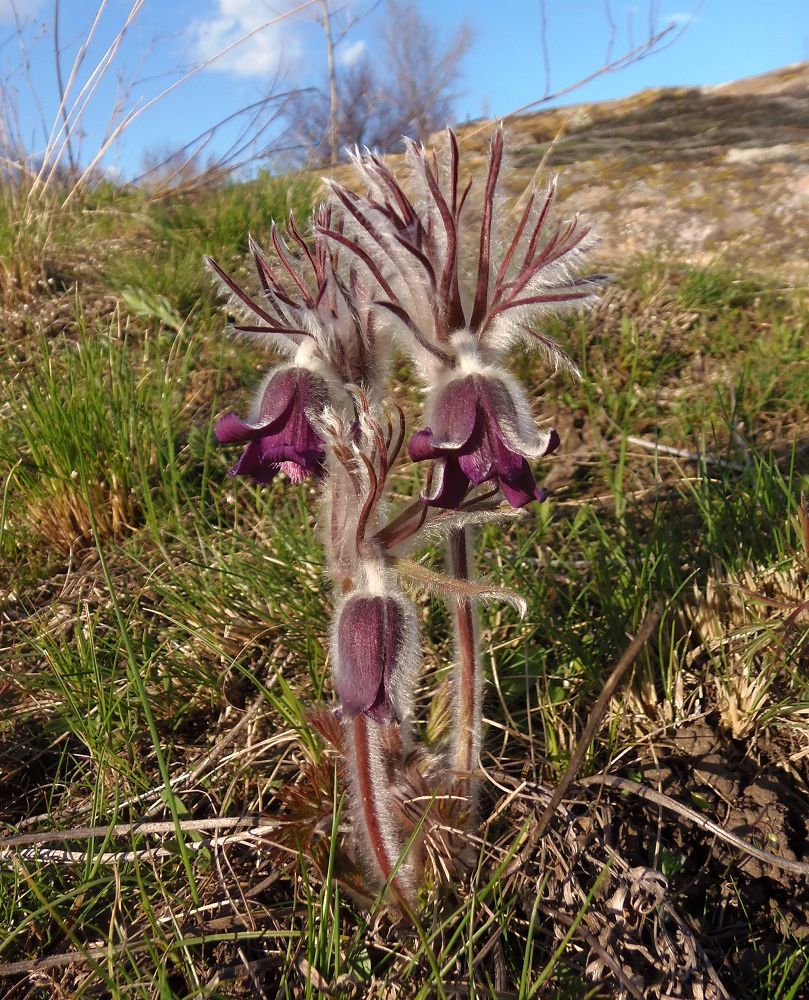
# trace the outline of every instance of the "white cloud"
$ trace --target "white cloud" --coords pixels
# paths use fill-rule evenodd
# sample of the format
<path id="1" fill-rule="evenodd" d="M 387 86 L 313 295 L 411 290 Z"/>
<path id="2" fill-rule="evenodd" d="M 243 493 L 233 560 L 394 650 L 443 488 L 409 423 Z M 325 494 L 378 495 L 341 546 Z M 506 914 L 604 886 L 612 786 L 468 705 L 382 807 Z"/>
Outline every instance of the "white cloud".
<path id="1" fill-rule="evenodd" d="M 349 68 L 353 66 L 362 59 L 365 54 L 367 46 L 363 40 L 359 40 L 351 44 L 337 49 L 337 62 L 344 67 Z"/>
<path id="2" fill-rule="evenodd" d="M 243 77 L 269 77 L 279 71 L 283 57 L 285 61 L 297 56 L 299 47 L 296 39 L 290 35 L 288 21 L 282 20 L 272 23 L 280 14 L 257 0 L 216 0 L 216 10 L 213 16 L 192 26 L 195 54 L 200 61 L 206 61 L 224 53 L 211 64 L 211 68 Z"/>
<path id="3" fill-rule="evenodd" d="M 123 169 L 121 165 L 116 163 L 110 164 L 100 164 L 96 167 L 96 171 L 107 180 L 114 183 L 123 179 Z"/>
<path id="4" fill-rule="evenodd" d="M 0 21 L 5 22 L 15 22 L 15 16 L 21 23 L 37 14 L 42 5 L 43 0 L 0 0 Z"/>
<path id="5" fill-rule="evenodd" d="M 682 25 L 690 23 L 696 23 L 699 19 L 695 12 L 673 12 L 675 13 L 666 14 L 661 17 L 661 22 L 667 25 L 669 24 Z"/>

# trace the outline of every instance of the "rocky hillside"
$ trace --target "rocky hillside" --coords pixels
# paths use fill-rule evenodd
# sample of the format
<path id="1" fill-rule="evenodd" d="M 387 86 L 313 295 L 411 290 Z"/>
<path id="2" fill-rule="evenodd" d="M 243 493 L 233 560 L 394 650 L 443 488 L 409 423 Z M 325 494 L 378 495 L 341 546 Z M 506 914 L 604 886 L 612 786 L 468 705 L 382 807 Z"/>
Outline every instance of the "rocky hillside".
<path id="1" fill-rule="evenodd" d="M 619 267 L 624 259 L 647 251 L 664 250 L 695 263 L 744 263 L 761 272 L 776 273 L 785 280 L 800 280 L 808 274 L 807 239 L 809 232 L 809 62 L 760 76 L 714 87 L 653 89 L 618 101 L 580 105 L 515 117 L 507 122 L 512 169 L 510 187 L 516 196 L 543 163 L 543 172 L 559 172 L 563 205 L 590 217 L 603 238 L 599 255 L 609 267 Z M 480 150 L 479 163 L 472 154 L 472 170 L 482 166 L 491 129 L 479 122 L 458 129 L 467 165 L 470 151 Z"/>

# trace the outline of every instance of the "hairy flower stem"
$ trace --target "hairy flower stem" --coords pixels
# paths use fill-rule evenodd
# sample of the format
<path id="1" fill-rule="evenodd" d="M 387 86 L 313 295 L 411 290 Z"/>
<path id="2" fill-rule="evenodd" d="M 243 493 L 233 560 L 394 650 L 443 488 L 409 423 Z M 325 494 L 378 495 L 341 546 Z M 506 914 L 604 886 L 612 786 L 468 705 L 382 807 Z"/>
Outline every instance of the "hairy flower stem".
<path id="1" fill-rule="evenodd" d="M 351 806 L 352 832 L 359 846 L 364 865 L 375 886 L 388 885 L 394 900 L 405 913 L 409 913 L 414 881 L 411 857 L 400 858 L 406 848 L 399 828 L 400 811 L 396 808 L 392 769 L 407 722 L 378 721 L 365 711 L 354 713 L 360 706 L 350 703 L 368 692 L 349 686 L 349 701 L 342 695 L 345 756 Z M 328 543 L 330 572 L 338 590 L 346 598 L 372 603 L 380 598 L 357 592 L 358 581 L 355 555 L 356 532 L 352 525 L 351 484 L 347 469 L 336 466 L 328 480 L 330 513 Z M 338 617 L 335 627 L 335 661 L 339 665 L 341 650 L 350 661 L 355 651 L 348 636 L 342 636 L 348 647 L 341 645 L 341 626 L 352 632 L 364 618 L 359 611 L 347 626 L 343 617 Z M 367 606 L 364 614 L 373 625 L 378 623 Z M 387 706 L 381 704 L 375 707 L 381 710 Z"/>
<path id="2" fill-rule="evenodd" d="M 403 882 L 409 872 L 409 864 L 407 858 L 396 870 L 403 847 L 396 829 L 395 815 L 390 798 L 390 784 L 383 752 L 383 726 L 362 714 L 351 720 L 346 720 L 347 747 L 349 751 L 349 764 L 362 830 L 370 861 L 383 883 L 389 883 L 399 902 L 406 904 L 409 894 Z"/>
<path id="3" fill-rule="evenodd" d="M 474 813 L 478 780 L 473 776 L 478 766 L 481 738 L 482 675 L 478 649 L 478 614 L 471 598 L 461 597 L 456 600 L 454 615 L 454 627 L 457 659 L 454 688 L 454 730 L 451 750 L 454 768 L 458 773 L 463 792 L 469 799 L 470 815 Z M 449 535 L 449 574 L 459 580 L 469 580 L 470 542 L 468 529 L 458 528 Z"/>

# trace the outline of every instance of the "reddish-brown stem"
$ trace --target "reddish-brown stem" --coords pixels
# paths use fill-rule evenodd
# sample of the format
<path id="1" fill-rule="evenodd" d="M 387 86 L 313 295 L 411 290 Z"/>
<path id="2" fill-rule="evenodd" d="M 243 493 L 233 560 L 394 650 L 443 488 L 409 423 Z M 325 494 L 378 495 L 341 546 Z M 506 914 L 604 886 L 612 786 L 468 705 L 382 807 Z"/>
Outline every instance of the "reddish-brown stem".
<path id="1" fill-rule="evenodd" d="M 459 598 L 455 605 L 454 622 L 457 661 L 455 669 L 454 692 L 454 724 L 452 754 L 454 769 L 458 772 L 470 801 L 470 809 L 474 808 L 476 784 L 473 773 L 477 768 L 480 748 L 482 681 L 477 645 L 478 622 L 476 608 L 470 598 Z M 458 528 L 449 535 L 449 574 L 459 580 L 469 580 L 469 540 L 466 528 Z"/>
<path id="2" fill-rule="evenodd" d="M 397 874 L 393 874 L 401 848 L 396 831 L 390 829 L 393 818 L 392 811 L 385 801 L 389 793 L 388 779 L 380 751 L 379 741 L 381 725 L 362 715 L 346 722 L 351 729 L 353 748 L 353 759 L 351 763 L 354 772 L 355 792 L 362 817 L 362 825 L 368 848 L 382 881 L 390 884 L 399 901 L 404 903 L 408 896 Z"/>
<path id="3" fill-rule="evenodd" d="M 377 815 L 367 727 L 369 721 L 361 714 L 352 721 L 353 728 L 357 776 L 357 790 L 363 815 L 370 848 L 380 869 L 383 879 L 387 880 L 390 876 L 393 867 L 387 853 L 379 820 Z"/>

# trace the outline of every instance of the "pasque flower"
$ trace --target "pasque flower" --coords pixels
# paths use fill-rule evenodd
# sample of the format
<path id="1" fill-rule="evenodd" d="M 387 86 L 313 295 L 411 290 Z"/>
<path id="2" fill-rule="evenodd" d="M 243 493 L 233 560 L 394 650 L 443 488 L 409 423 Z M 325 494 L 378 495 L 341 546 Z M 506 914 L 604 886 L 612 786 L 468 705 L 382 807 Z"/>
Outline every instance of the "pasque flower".
<path id="1" fill-rule="evenodd" d="M 540 349 L 556 366 L 577 372 L 574 362 L 538 325 L 547 314 L 588 302 L 605 279 L 603 275 L 577 276 L 578 267 L 593 240 L 586 225 L 554 219 L 555 185 L 539 196 L 531 191 L 510 216 L 497 189 L 503 161 L 503 135 L 498 129 L 491 144 L 487 173 L 479 206 L 471 207 L 472 182 L 462 185 L 459 142 L 450 130 L 444 152 L 430 156 L 423 146 L 407 141 L 408 179 L 406 191 L 385 163 L 369 152 L 355 154 L 354 165 L 366 192 L 361 195 L 331 181 L 335 224 L 318 225 L 318 232 L 337 247 L 348 249 L 374 289 L 373 307 L 411 358 L 425 389 L 425 426 L 409 440 L 409 455 L 415 461 L 432 461 L 430 485 L 422 503 L 462 511 L 458 520 L 448 519 L 447 573 L 458 584 L 452 610 L 456 655 L 453 679 L 453 717 L 446 762 L 452 778 L 452 796 L 467 801 L 469 816 L 474 815 L 482 731 L 483 672 L 477 611 L 469 586 L 474 571 L 468 526 L 472 515 L 496 513 L 487 496 L 464 501 L 471 488 L 493 482 L 510 506 L 521 507 L 546 495 L 536 484 L 529 463 L 557 448 L 560 440 L 553 430 L 536 427 L 527 395 L 504 364 L 509 349 L 521 342 Z M 372 676 L 374 682 L 385 676 L 378 666 Z"/>
<path id="2" fill-rule="evenodd" d="M 213 261 L 208 262 L 231 296 L 237 332 L 257 337 L 285 359 L 266 379 L 248 421 L 230 412 L 216 423 L 218 441 L 245 445 L 231 474 L 246 474 L 265 484 L 284 471 L 295 483 L 314 473 L 320 486 L 319 530 L 326 549 L 326 570 L 337 596 L 329 642 L 333 684 L 339 702 L 355 857 L 404 906 L 412 908 L 429 833 L 414 839 L 401 825 L 404 801 L 414 787 L 425 791 L 412 800 L 417 824 L 422 803 L 433 797 L 458 804 L 458 825 L 474 823 L 482 738 L 483 666 L 477 603 L 500 592 L 476 580 L 471 525 L 510 514 L 492 495 L 497 492 L 514 508 L 545 497 L 529 465 L 559 447 L 557 432 L 536 426 L 527 394 L 504 364 L 508 350 L 520 340 L 539 347 L 558 365 L 575 371 L 575 364 L 536 324 L 548 313 L 589 300 L 603 277 L 576 277 L 576 269 L 591 241 L 586 226 L 553 220 L 554 188 L 525 200 L 511 219 L 498 201 L 497 187 L 503 156 L 503 135 L 495 133 L 479 212 L 469 210 L 471 184 L 461 186 L 459 145 L 451 131 L 444 157 L 431 156 L 413 142 L 406 145 L 410 168 L 407 193 L 382 161 L 367 152 L 354 160 L 367 194 L 361 195 L 332 183 L 332 203 L 316 213 L 305 236 L 290 222 L 286 240 L 272 227 L 272 259 L 249 240 L 261 294 L 255 299 Z M 416 758 L 410 722 L 422 662 L 418 615 L 401 582 L 408 578 L 450 598 L 455 643 L 451 726 L 444 755 Z M 408 351 L 424 387 L 424 420 L 407 447 L 412 461 L 432 463 L 429 491 L 390 516 L 391 476 L 408 433 L 405 413 L 390 396 L 389 363 L 395 340 Z M 407 560 L 407 551 L 438 530 L 447 533 L 446 575 Z M 465 500 L 470 491 L 490 483 L 496 490 Z M 460 510 L 449 517 L 425 505 Z M 423 765 L 421 785 L 408 776 Z"/>
<path id="3" fill-rule="evenodd" d="M 235 313 L 247 313 L 246 321 L 234 324 L 234 331 L 251 336 L 289 358 L 289 362 L 270 373 L 261 390 L 252 420 L 244 421 L 231 412 L 218 421 L 215 432 L 220 443 L 247 443 L 231 475 L 246 474 L 261 483 L 268 483 L 282 470 L 296 484 L 312 473 L 318 475 L 323 471 L 325 456 L 324 443 L 314 425 L 327 409 L 351 412 L 349 386 L 357 385 L 374 394 L 381 391 L 386 359 L 385 345 L 379 343 L 369 302 L 354 258 L 343 267 L 340 247 L 314 232 L 307 241 L 290 219 L 287 243 L 274 225 L 270 233 L 277 262 L 273 265 L 252 238 L 248 241 L 263 299 L 258 302 L 210 257 L 206 261 L 230 295 Z M 331 226 L 331 213 L 324 207 L 313 220 L 324 230 Z"/>
<path id="4" fill-rule="evenodd" d="M 403 657 L 409 653 L 407 637 L 413 631 L 412 614 L 406 603 L 391 596 L 358 593 L 350 596 L 341 607 L 336 619 L 333 649 L 335 686 L 343 712 L 351 719 L 362 713 L 378 722 L 399 721 L 401 717 L 400 688 L 398 682 L 403 671 Z"/>
<path id="5" fill-rule="evenodd" d="M 537 486 L 526 457 L 536 458 L 549 454 L 559 446 L 559 438 L 555 430 L 540 431 L 526 421 L 521 421 L 512 394 L 504 380 L 482 374 L 467 374 L 450 380 L 434 394 L 432 401 L 432 425 L 414 434 L 407 447 L 413 461 L 436 460 L 431 490 L 423 499 L 432 506 L 457 509 L 471 487 L 495 480 L 506 499 L 514 507 L 521 507 L 533 500 L 544 500 L 548 492 Z"/>
<path id="6" fill-rule="evenodd" d="M 400 722 L 409 715 L 412 690 L 420 670 L 420 643 L 415 611 L 412 604 L 401 591 L 394 575 L 382 562 L 373 559 L 362 561 L 358 568 L 358 587 L 343 598 L 336 609 L 332 634 L 331 653 L 334 684 L 344 715 L 351 719 L 363 714 L 377 722 Z"/>
<path id="7" fill-rule="evenodd" d="M 341 231 L 320 228 L 323 236 L 351 249 L 377 285 L 376 307 L 387 315 L 402 345 L 410 352 L 427 387 L 427 426 L 411 440 L 409 451 L 415 461 L 436 460 L 431 492 L 424 499 L 430 504 L 452 508 L 461 503 L 471 485 L 496 481 L 507 501 L 516 508 L 545 495 L 535 482 L 527 461 L 549 453 L 560 443 L 557 434 L 534 427 L 525 393 L 502 365 L 504 354 L 521 340 L 544 351 L 556 365 L 576 371 L 572 361 L 553 340 L 535 328 L 533 321 L 549 313 L 587 301 L 604 279 L 601 275 L 578 277 L 572 275 L 592 241 L 588 228 L 573 220 L 562 224 L 551 221 L 556 189 L 552 185 L 542 199 L 531 195 L 514 221 L 509 240 L 498 241 L 494 235 L 505 214 L 498 200 L 497 186 L 503 158 L 503 137 L 499 130 L 493 138 L 479 221 L 471 221 L 467 204 L 470 186 L 460 190 L 458 142 L 451 131 L 444 160 L 429 157 L 423 147 L 410 142 L 406 148 L 416 197 L 412 201 L 382 161 L 369 153 L 355 156 L 355 165 L 369 191 L 364 198 L 337 184 L 331 185 L 344 224 Z"/>
<path id="8" fill-rule="evenodd" d="M 245 422 L 232 412 L 225 415 L 216 424 L 215 435 L 222 444 L 247 442 L 246 446 L 238 462 L 230 471 L 230 475 L 246 475 L 261 483 L 270 483 L 280 470 L 294 483 L 301 483 L 309 473 L 319 474 L 324 458 L 323 443 L 312 423 L 312 419 L 327 405 L 329 394 L 325 380 L 307 368 L 292 365 L 280 368 L 271 373 L 260 394 L 254 421 Z"/>

